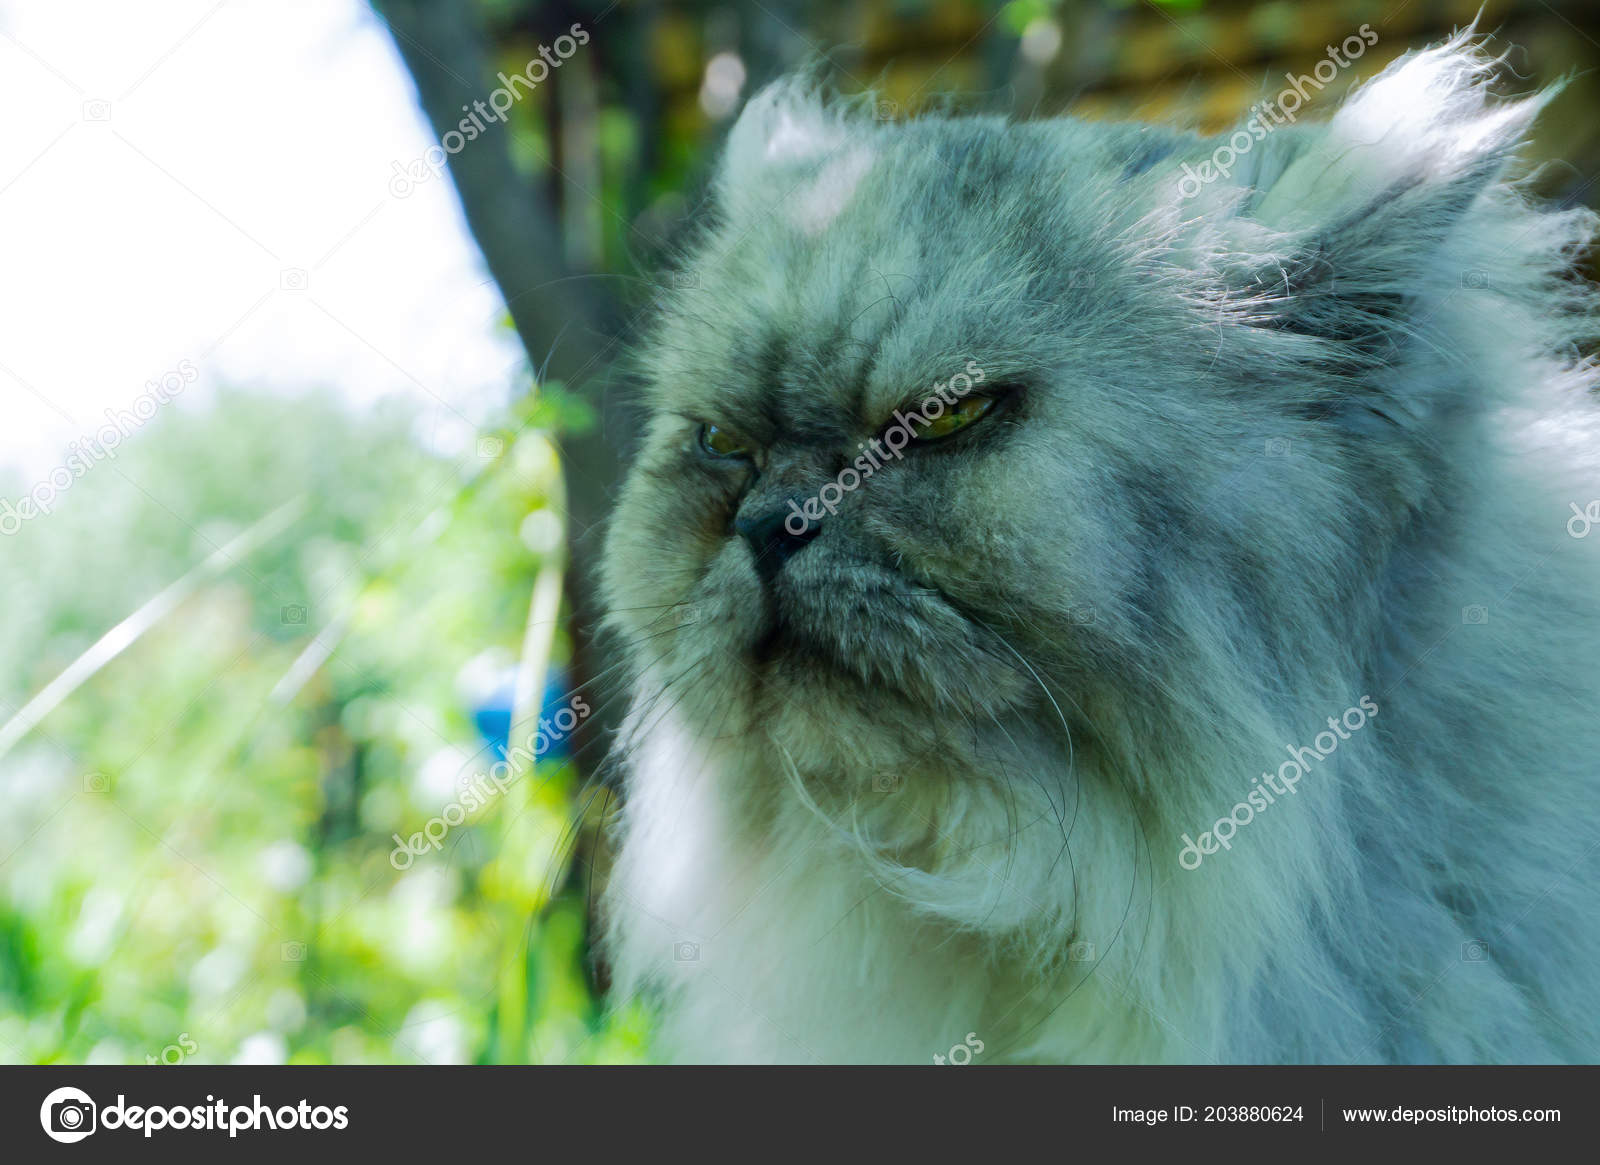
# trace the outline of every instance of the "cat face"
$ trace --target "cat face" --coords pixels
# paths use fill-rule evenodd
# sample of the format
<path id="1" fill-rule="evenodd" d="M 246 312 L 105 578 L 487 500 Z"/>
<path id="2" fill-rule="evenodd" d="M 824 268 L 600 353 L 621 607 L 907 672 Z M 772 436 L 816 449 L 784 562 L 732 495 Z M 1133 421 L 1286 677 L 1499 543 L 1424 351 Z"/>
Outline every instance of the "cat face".
<path id="1" fill-rule="evenodd" d="M 1393 398 L 1385 376 L 1404 366 L 1411 300 L 1428 294 L 1428 241 L 1494 174 L 1501 142 L 1476 142 L 1482 157 L 1422 153 L 1408 165 L 1327 131 L 1313 138 L 1288 127 L 1258 146 L 1232 182 L 1185 194 L 1182 161 L 1204 157 L 1208 142 L 1152 128 L 932 118 L 894 126 L 844 112 L 782 85 L 755 99 L 734 129 L 715 191 L 715 210 L 645 348 L 651 422 L 609 535 L 605 577 L 612 622 L 639 668 L 684 680 L 690 719 L 780 717 L 818 697 L 905 724 L 973 723 L 1024 709 L 1092 734 L 1108 722 L 1083 710 L 1110 707 L 1125 726 L 1174 697 L 1198 720 L 1213 716 L 1201 676 L 1270 668 L 1294 652 L 1322 651 L 1357 621 L 1385 547 L 1439 474 L 1428 463 L 1456 404 L 1447 385 L 1418 377 L 1409 397 Z M 1351 113 L 1355 134 L 1373 111 Z"/>
<path id="2" fill-rule="evenodd" d="M 701 660 L 755 689 L 792 694 L 819 682 L 925 708 L 975 710 L 1038 693 L 1019 655 L 1087 665 L 1102 638 L 1128 619 L 1126 592 L 1139 583 L 1129 535 L 1160 502 L 1139 492 L 1165 470 L 1130 450 L 1153 425 L 1182 434 L 1184 405 L 1154 387 L 1186 359 L 1154 338 L 1177 312 L 1119 276 L 1118 244 L 1072 216 L 1070 190 L 1085 178 L 1062 172 L 1017 129 L 982 120 L 933 132 L 882 129 L 803 165 L 791 192 L 769 205 L 740 191 L 695 257 L 651 345 L 653 422 L 611 534 L 608 581 L 625 635 L 663 665 Z M 1100 355 L 1113 345 L 1124 351 L 1112 376 Z"/>

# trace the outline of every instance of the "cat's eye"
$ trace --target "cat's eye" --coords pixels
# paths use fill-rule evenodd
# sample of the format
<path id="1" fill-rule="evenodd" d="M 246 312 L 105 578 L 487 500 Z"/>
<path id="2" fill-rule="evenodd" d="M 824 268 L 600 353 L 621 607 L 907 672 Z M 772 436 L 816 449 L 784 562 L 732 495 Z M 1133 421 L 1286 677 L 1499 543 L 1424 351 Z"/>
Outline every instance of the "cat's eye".
<path id="1" fill-rule="evenodd" d="M 947 437 L 979 420 L 993 408 L 997 400 L 996 396 L 972 394 L 964 397 L 946 409 L 937 417 L 918 425 L 913 438 L 919 441 L 935 441 Z"/>
<path id="2" fill-rule="evenodd" d="M 710 423 L 703 423 L 700 428 L 698 439 L 701 448 L 710 455 L 721 458 L 740 458 L 749 457 L 753 449 L 746 440 L 727 430 Z"/>

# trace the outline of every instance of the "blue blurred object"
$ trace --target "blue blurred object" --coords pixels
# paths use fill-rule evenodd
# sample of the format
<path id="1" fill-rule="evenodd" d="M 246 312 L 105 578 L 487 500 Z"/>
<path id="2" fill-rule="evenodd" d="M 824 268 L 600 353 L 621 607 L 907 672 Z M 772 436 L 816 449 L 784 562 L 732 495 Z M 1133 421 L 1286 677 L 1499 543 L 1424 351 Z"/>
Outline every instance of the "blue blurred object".
<path id="1" fill-rule="evenodd" d="M 503 670 L 498 679 L 472 706 L 471 715 L 474 726 L 481 738 L 494 749 L 499 758 L 506 759 L 509 754 L 515 684 L 518 669 L 511 667 Z M 539 717 L 544 722 L 567 705 L 569 694 L 567 673 L 552 664 L 548 672 Z M 552 732 L 546 734 L 550 744 L 540 758 L 562 759 L 570 755 L 570 735 Z M 539 729 L 536 722 L 521 727 L 520 736 L 526 738 Z"/>

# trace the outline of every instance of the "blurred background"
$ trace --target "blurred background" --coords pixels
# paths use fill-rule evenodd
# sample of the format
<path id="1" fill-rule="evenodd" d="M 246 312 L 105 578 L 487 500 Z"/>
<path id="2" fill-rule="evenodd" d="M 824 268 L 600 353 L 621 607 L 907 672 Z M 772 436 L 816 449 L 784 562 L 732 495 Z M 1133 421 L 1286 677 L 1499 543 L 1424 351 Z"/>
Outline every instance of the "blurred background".
<path id="1" fill-rule="evenodd" d="M 1367 25 L 1377 39 L 1301 115 L 1323 115 L 1350 84 L 1480 14 L 1476 0 L 1240 2 L 1236 0 L 853 0 L 678 3 L 667 0 L 165 0 L 0 0 L 0 587 L 0 1061 L 577 1063 L 649 1061 L 649 1021 L 638 1001 L 607 999 L 605 969 L 590 955 L 591 901 L 606 858 L 598 824 L 617 802 L 602 759 L 614 710 L 586 583 L 601 519 L 634 428 L 621 358 L 658 288 L 655 273 L 694 210 L 721 136 L 751 90 L 789 67 L 820 59 L 843 90 L 877 89 L 879 116 L 904 118 L 935 98 L 989 110 L 1228 126 Z M 1600 203 L 1600 7 L 1591 0 L 1484 3 L 1478 22 L 1509 49 L 1508 89 L 1573 78 L 1540 127 L 1538 188 L 1563 203 Z"/>

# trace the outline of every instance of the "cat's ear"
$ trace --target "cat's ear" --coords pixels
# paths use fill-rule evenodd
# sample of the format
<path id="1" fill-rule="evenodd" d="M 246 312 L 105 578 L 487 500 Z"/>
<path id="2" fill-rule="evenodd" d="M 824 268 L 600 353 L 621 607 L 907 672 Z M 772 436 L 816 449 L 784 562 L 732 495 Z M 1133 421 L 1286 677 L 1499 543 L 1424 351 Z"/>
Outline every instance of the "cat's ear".
<path id="1" fill-rule="evenodd" d="M 1397 199 L 1407 200 L 1401 209 L 1415 226 L 1432 235 L 1449 228 L 1476 196 L 1499 176 L 1549 94 L 1526 100 L 1496 100 L 1489 91 L 1498 63 L 1465 41 L 1456 41 L 1403 58 L 1348 98 L 1323 132 L 1280 173 L 1252 210 L 1254 218 L 1279 230 L 1330 229 L 1367 214 L 1391 215 Z"/>
<path id="2" fill-rule="evenodd" d="M 825 225 L 848 199 L 871 164 L 876 126 L 858 108 L 860 102 L 849 102 L 830 95 L 811 76 L 800 75 L 769 84 L 750 99 L 731 130 L 714 184 L 720 201 L 734 220 L 775 211 L 809 229 Z"/>
<path id="3" fill-rule="evenodd" d="M 1405 56 L 1350 97 L 1325 126 L 1275 129 L 1241 153 L 1229 179 L 1179 192 L 1187 222 L 1206 225 L 1208 263 L 1223 276 L 1228 297 L 1262 316 L 1257 322 L 1312 336 L 1353 343 L 1358 351 L 1388 351 L 1409 326 L 1409 304 L 1460 280 L 1474 249 L 1469 220 L 1483 195 L 1501 179 L 1511 155 L 1550 93 L 1523 100 L 1497 100 L 1488 90 L 1497 64 L 1463 36 L 1439 47 Z"/>

